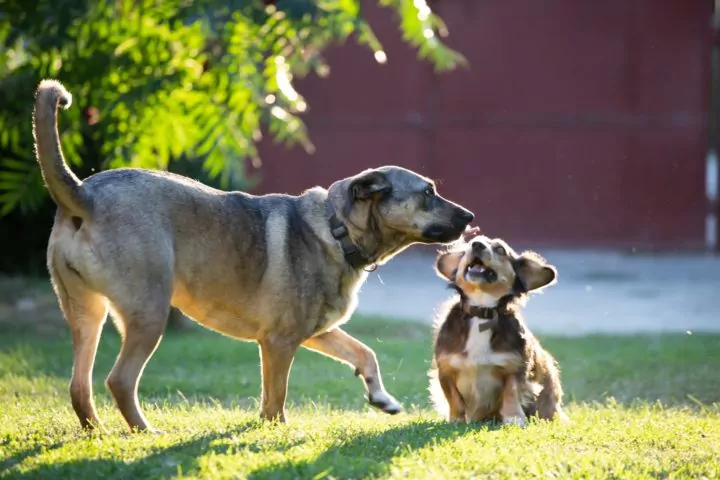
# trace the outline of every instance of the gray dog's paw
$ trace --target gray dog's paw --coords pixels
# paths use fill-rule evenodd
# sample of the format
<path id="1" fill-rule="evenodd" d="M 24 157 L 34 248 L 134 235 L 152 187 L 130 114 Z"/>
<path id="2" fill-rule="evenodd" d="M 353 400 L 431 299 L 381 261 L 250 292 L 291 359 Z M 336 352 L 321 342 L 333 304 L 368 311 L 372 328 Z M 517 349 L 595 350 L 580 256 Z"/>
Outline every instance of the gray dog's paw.
<path id="1" fill-rule="evenodd" d="M 399 413 L 403 410 L 402 405 L 392 396 L 386 392 L 381 392 L 373 395 L 369 395 L 368 400 L 369 404 L 374 407 L 379 409 L 385 413 L 392 415 Z"/>

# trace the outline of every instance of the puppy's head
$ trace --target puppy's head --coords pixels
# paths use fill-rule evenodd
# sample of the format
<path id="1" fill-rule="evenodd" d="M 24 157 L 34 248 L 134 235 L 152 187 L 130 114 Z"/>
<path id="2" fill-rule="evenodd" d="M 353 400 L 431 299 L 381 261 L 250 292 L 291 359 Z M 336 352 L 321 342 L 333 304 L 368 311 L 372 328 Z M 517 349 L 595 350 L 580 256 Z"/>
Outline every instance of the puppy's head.
<path id="1" fill-rule="evenodd" d="M 555 267 L 546 263 L 544 259 L 537 254 L 529 251 L 518 254 L 502 239 L 491 239 L 484 236 L 478 236 L 468 242 L 461 243 L 451 250 L 439 254 L 435 264 L 435 269 L 439 276 L 448 280 L 474 305 L 486 307 L 495 307 L 500 300 L 509 296 L 519 297 L 529 292 L 536 291 L 550 285 L 556 281 L 557 273 Z"/>

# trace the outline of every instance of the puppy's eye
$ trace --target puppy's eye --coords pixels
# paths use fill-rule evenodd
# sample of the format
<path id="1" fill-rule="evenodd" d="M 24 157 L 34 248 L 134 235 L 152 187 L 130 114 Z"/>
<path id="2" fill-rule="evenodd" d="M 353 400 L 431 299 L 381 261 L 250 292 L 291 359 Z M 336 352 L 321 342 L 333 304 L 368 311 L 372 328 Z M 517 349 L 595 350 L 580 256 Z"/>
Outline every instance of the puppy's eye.
<path id="1" fill-rule="evenodd" d="M 433 197 L 435 194 L 435 192 L 433 188 L 429 186 L 424 190 L 424 195 L 427 197 Z"/>
<path id="2" fill-rule="evenodd" d="M 506 255 L 506 251 L 504 247 L 499 245 L 495 247 L 494 248 L 495 253 L 501 256 L 505 256 Z"/>

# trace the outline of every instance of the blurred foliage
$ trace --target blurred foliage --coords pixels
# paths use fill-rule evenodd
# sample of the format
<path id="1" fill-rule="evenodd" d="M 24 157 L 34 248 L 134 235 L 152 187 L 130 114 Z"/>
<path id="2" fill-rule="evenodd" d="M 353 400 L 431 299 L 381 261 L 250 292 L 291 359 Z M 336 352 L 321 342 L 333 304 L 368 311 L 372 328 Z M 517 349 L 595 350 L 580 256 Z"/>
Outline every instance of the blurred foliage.
<path id="1" fill-rule="evenodd" d="M 253 180 L 247 161 L 259 165 L 256 145 L 265 127 L 277 141 L 313 148 L 300 114 L 308 107 L 291 83 L 313 71 L 322 76 L 329 72 L 321 54 L 326 47 L 354 35 L 383 64 L 386 58 L 383 48 L 363 16 L 360 0 L 19 0 L 0 0 L 0 214 L 34 212 L 45 203 L 46 195 L 32 149 L 31 114 L 34 89 L 42 78 L 59 78 L 73 94 L 74 106 L 62 114 L 60 128 L 65 156 L 81 177 L 94 171 L 124 166 L 203 172 L 206 180 L 223 188 L 244 188 Z M 432 62 L 438 70 L 448 70 L 465 61 L 462 56 L 444 46 L 437 38 L 445 34 L 445 27 L 423 0 L 376 0 L 398 17 L 403 38 L 418 49 L 419 56 Z"/>

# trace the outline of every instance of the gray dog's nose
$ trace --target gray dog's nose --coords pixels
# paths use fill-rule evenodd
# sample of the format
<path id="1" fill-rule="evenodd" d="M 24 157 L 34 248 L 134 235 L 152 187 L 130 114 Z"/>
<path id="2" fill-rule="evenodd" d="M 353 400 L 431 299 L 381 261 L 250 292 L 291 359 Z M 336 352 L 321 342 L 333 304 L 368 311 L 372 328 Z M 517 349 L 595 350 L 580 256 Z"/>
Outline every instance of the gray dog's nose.
<path id="1" fill-rule="evenodd" d="M 459 216 L 461 220 L 466 222 L 469 223 L 474 219 L 474 214 L 471 212 L 467 210 L 462 210 Z"/>

